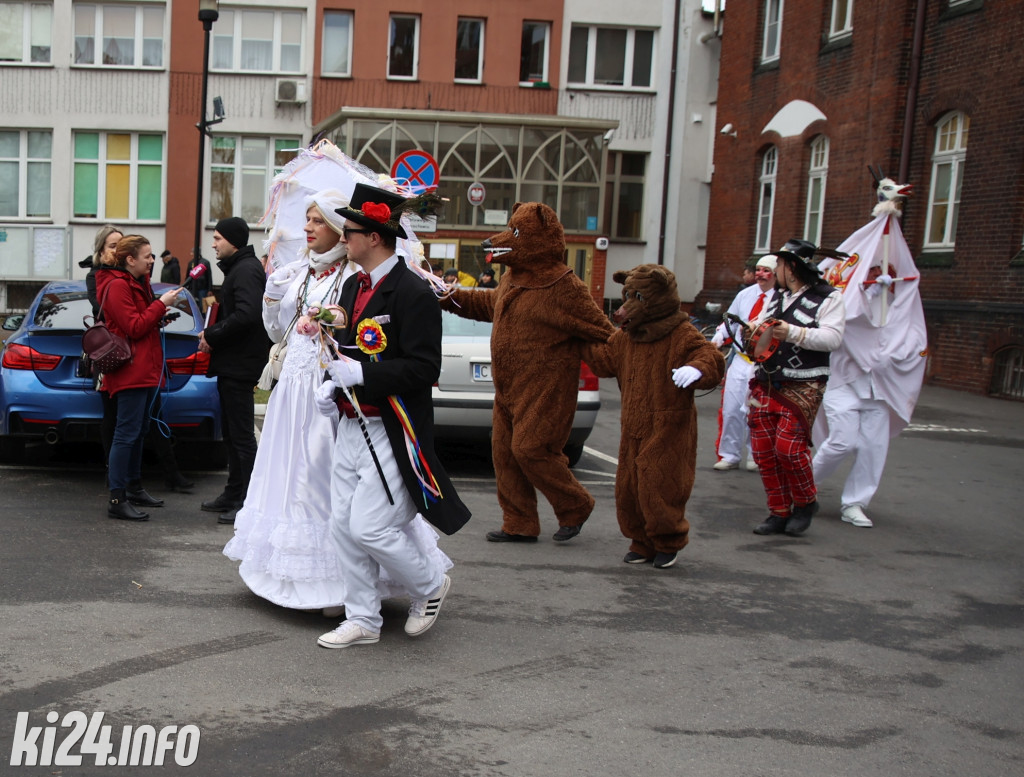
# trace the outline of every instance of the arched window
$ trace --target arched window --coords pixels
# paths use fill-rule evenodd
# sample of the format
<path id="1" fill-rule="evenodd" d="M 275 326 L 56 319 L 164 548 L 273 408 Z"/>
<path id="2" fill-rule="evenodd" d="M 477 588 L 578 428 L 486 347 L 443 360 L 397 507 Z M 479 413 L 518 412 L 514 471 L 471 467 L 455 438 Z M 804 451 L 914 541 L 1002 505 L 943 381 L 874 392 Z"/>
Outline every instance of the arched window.
<path id="1" fill-rule="evenodd" d="M 957 112 L 946 115 L 939 123 L 936 129 L 924 246 L 926 248 L 954 248 L 962 183 L 963 169 L 966 156 L 970 119 L 965 113 Z"/>
<path id="2" fill-rule="evenodd" d="M 804 238 L 816 245 L 820 245 L 822 229 L 823 210 L 824 206 L 829 152 L 829 139 L 824 136 L 817 136 L 811 144 L 808 174 L 808 184 L 804 231 Z"/>
<path id="3" fill-rule="evenodd" d="M 995 395 L 1019 399 L 1024 399 L 1024 350 L 1019 347 L 1011 346 L 999 350 L 994 354 L 992 380 L 990 386 L 990 393 Z"/>
<path id="4" fill-rule="evenodd" d="M 760 191 L 758 203 L 757 230 L 755 252 L 765 253 L 770 251 L 770 244 L 771 240 L 778 153 L 776 147 L 771 147 L 765 153 L 762 159 L 762 169 L 760 179 Z"/>

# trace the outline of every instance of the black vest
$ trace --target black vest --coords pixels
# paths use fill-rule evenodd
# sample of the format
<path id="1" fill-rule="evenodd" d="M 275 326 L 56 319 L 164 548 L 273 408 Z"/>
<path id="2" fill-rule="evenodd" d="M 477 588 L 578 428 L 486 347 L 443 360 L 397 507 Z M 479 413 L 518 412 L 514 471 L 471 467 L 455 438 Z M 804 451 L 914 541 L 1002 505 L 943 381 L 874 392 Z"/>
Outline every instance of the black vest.
<path id="1" fill-rule="evenodd" d="M 792 343 L 783 342 L 769 359 L 759 365 L 757 376 L 761 380 L 784 381 L 798 381 L 827 380 L 830 370 L 830 352 L 805 349 Z M 835 290 L 829 285 L 820 283 L 803 292 L 786 310 L 782 311 L 783 295 L 777 292 L 770 305 L 767 316 L 799 327 L 818 328 L 818 313 L 823 302 Z"/>

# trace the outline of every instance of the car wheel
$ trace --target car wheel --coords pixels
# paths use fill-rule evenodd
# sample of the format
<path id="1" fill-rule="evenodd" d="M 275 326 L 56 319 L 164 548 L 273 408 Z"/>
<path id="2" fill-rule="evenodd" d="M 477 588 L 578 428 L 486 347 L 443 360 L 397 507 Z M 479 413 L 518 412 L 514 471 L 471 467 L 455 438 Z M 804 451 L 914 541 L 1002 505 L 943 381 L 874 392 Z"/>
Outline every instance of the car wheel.
<path id="1" fill-rule="evenodd" d="M 578 444 L 569 443 L 564 447 L 563 452 L 568 458 L 569 467 L 574 467 L 580 460 L 583 454 L 584 446 L 582 443 Z"/>

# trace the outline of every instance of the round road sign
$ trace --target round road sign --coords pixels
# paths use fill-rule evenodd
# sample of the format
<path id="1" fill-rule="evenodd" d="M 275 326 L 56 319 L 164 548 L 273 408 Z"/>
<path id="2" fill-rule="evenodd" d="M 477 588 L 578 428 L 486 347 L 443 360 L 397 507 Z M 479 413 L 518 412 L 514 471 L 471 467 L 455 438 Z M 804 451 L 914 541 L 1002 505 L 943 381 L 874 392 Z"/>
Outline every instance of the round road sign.
<path id="1" fill-rule="evenodd" d="M 413 150 L 402 153 L 394 162 L 391 169 L 391 176 L 398 184 L 406 186 L 417 194 L 436 189 L 439 182 L 439 169 L 437 163 L 429 153 L 421 150 Z"/>
<path id="2" fill-rule="evenodd" d="M 468 187 L 467 196 L 470 203 L 475 206 L 481 205 L 484 201 L 486 197 L 486 190 L 483 184 L 478 182 L 474 182 Z"/>

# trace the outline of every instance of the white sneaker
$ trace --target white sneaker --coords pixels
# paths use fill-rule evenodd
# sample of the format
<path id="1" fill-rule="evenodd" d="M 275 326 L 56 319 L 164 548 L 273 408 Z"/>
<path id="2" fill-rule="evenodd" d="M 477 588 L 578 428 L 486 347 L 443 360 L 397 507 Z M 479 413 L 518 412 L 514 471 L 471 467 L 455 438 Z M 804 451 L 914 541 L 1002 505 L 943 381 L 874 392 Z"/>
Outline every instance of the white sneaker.
<path id="1" fill-rule="evenodd" d="M 340 618 L 344 612 L 344 606 L 322 607 L 322 616 L 329 618 Z"/>
<path id="2" fill-rule="evenodd" d="M 713 464 L 713 469 L 719 471 L 733 470 L 739 468 L 739 461 L 730 461 L 723 459 Z"/>
<path id="3" fill-rule="evenodd" d="M 344 621 L 334 630 L 325 634 L 318 638 L 318 646 L 334 649 L 347 647 L 353 645 L 378 643 L 380 636 L 378 632 L 373 632 L 349 621 Z"/>
<path id="4" fill-rule="evenodd" d="M 749 459 L 746 464 L 746 470 L 752 472 L 756 472 L 760 470 L 757 464 L 753 459 Z"/>
<path id="5" fill-rule="evenodd" d="M 859 505 L 853 505 L 842 509 L 841 517 L 843 521 L 850 523 L 854 526 L 861 527 L 873 527 L 873 522 L 868 518 Z"/>
<path id="6" fill-rule="evenodd" d="M 418 636 L 424 633 L 434 625 L 441 606 L 451 586 L 450 576 L 445 575 L 442 585 L 429 599 L 413 601 L 410 607 L 409 614 L 405 627 L 405 632 L 410 636 Z"/>

